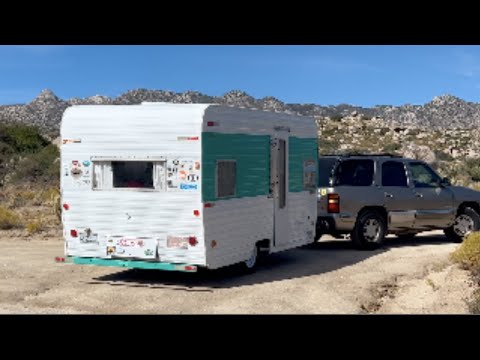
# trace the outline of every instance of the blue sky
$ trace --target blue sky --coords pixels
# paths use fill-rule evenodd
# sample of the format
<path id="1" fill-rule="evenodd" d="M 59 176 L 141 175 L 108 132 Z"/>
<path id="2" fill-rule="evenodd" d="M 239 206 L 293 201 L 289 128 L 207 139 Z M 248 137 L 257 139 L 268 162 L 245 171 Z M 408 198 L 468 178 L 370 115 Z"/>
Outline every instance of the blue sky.
<path id="1" fill-rule="evenodd" d="M 480 46 L 260 46 L 108 46 L 104 45 L 88 46 L 10 46 L 0 45 L 0 104 L 7 104 L 29 102 L 43 89 L 50 88 L 61 98 L 82 97 L 97 95 L 117 96 L 130 89 L 143 88 L 169 90 L 179 92 L 191 90 L 217 96 L 234 89 L 243 90 L 255 97 L 273 96 L 287 103 L 315 103 L 323 105 L 336 105 L 342 103 L 364 106 L 373 106 L 379 104 L 399 105 L 406 104 L 422 104 L 431 100 L 436 96 L 448 93 L 470 101 L 480 102 Z"/>

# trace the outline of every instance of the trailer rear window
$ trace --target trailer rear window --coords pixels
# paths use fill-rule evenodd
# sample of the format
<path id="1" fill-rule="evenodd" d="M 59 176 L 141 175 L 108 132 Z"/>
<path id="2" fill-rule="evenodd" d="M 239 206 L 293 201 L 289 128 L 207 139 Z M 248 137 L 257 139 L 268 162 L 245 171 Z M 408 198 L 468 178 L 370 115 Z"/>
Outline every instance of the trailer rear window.
<path id="1" fill-rule="evenodd" d="M 146 188 L 153 189 L 153 162 L 129 161 L 125 161 L 112 162 L 113 182 L 113 188 Z"/>
<path id="2" fill-rule="evenodd" d="M 94 173 L 93 180 L 93 189 L 100 190 L 127 189 L 165 190 L 165 162 L 153 161 L 95 161 L 93 164 Z"/>

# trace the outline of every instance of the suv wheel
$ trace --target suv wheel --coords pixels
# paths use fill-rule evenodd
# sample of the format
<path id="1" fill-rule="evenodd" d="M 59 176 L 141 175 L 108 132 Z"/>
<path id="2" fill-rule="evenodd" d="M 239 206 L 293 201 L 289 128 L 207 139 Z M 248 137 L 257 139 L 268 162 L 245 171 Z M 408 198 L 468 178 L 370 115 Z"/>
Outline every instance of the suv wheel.
<path id="1" fill-rule="evenodd" d="M 473 208 L 467 207 L 460 212 L 456 216 L 454 224 L 450 227 L 444 230 L 444 232 L 448 239 L 457 243 L 461 243 L 466 236 L 470 233 L 474 231 L 478 231 L 480 228 L 480 216 Z"/>
<path id="2" fill-rule="evenodd" d="M 370 250 L 378 248 L 383 242 L 386 232 L 386 223 L 384 217 L 378 212 L 374 210 L 366 210 L 360 214 L 358 218 L 352 234 L 352 240 L 357 248 Z"/>

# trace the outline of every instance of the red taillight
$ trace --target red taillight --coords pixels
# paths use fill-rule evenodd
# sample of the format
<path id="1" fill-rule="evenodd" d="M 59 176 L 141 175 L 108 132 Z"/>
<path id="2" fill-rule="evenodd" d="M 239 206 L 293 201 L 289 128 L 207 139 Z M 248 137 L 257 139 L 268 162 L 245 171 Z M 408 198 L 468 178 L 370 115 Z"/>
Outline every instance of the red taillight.
<path id="1" fill-rule="evenodd" d="M 327 209 L 329 213 L 339 213 L 340 211 L 340 198 L 338 194 L 328 194 L 328 204 Z"/>
<path id="2" fill-rule="evenodd" d="M 55 262 L 65 262 L 65 258 L 63 257 L 55 257 Z"/>
<path id="3" fill-rule="evenodd" d="M 184 267 L 184 270 L 187 271 L 196 271 L 197 269 L 197 267 L 195 266 L 188 265 Z"/>
<path id="4" fill-rule="evenodd" d="M 206 208 L 210 208 L 214 206 L 214 204 L 212 203 L 205 203 L 204 206 Z"/>
<path id="5" fill-rule="evenodd" d="M 217 123 L 212 121 L 208 121 L 207 124 L 208 127 L 216 126 L 217 124 Z"/>
<path id="6" fill-rule="evenodd" d="M 65 204 L 64 202 L 63 207 L 65 210 L 69 210 L 69 206 L 66 202 Z"/>
<path id="7" fill-rule="evenodd" d="M 194 216 L 200 216 L 200 211 L 198 210 L 194 210 L 193 212 Z"/>
<path id="8" fill-rule="evenodd" d="M 75 239 L 78 235 L 77 230 L 72 230 L 74 229 L 70 230 L 70 234 L 72 238 L 73 236 Z"/>
<path id="9" fill-rule="evenodd" d="M 188 241 L 191 246 L 195 246 L 198 242 L 195 236 L 190 236 L 188 239 Z"/>

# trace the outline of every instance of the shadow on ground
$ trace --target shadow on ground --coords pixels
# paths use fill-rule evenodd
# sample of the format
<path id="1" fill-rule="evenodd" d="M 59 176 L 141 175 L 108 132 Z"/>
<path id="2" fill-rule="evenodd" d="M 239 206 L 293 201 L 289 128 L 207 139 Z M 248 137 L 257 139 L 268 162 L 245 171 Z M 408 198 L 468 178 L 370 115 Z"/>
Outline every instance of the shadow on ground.
<path id="1" fill-rule="evenodd" d="M 268 256 L 259 264 L 256 272 L 247 275 L 239 265 L 208 271 L 201 271 L 197 273 L 188 273 L 146 270 L 127 270 L 95 278 L 88 284 L 108 284 L 116 286 L 147 287 L 199 292 L 210 292 L 215 289 L 230 288 L 259 284 L 311 276 L 329 272 L 358 263 L 393 248 L 405 246 L 440 245 L 445 244 L 445 237 L 436 235 L 432 236 L 420 236 L 408 241 L 395 238 L 388 238 L 382 248 L 374 251 L 361 251 L 354 249 L 352 243 L 346 240 L 322 240 L 316 244 L 279 253 Z"/>

